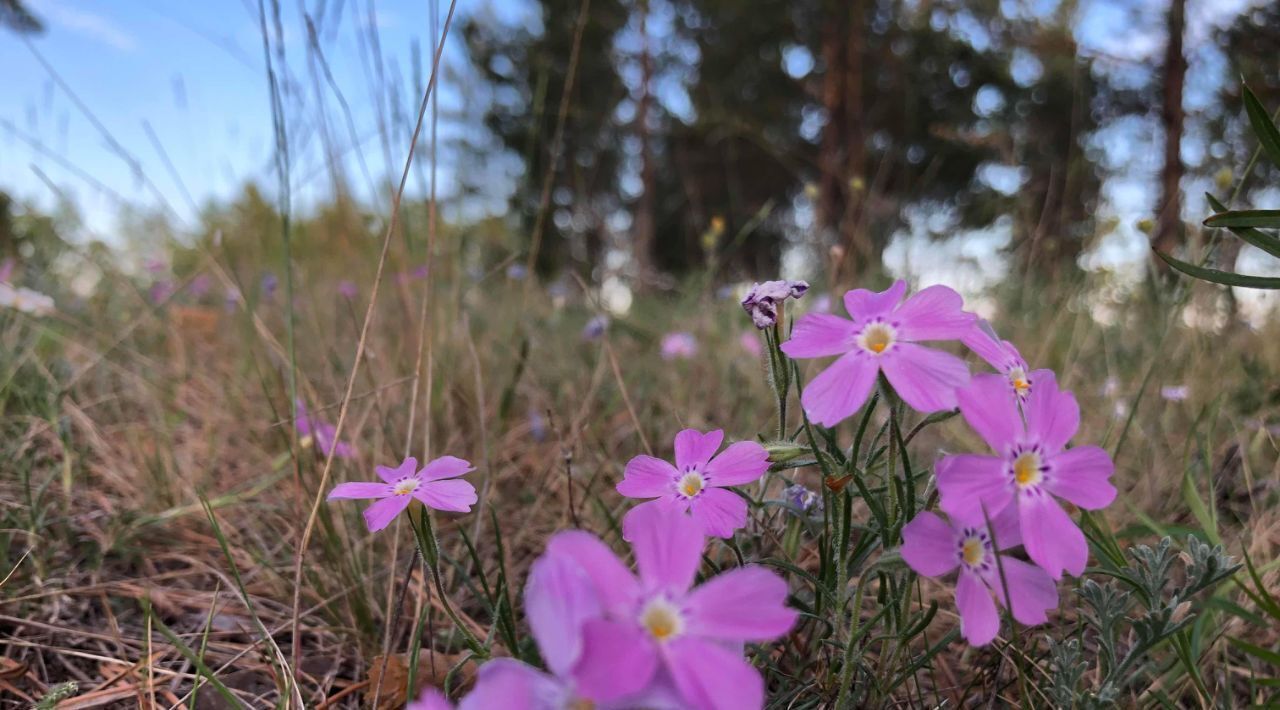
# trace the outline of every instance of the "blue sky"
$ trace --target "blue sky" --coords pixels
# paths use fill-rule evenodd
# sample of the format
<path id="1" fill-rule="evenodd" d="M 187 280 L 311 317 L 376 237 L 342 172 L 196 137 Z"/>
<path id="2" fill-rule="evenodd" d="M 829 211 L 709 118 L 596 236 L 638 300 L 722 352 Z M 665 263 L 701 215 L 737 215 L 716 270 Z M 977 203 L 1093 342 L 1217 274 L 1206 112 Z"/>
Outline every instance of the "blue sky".
<path id="1" fill-rule="evenodd" d="M 28 0 L 50 30 L 30 43 L 122 146 L 136 158 L 164 202 L 110 148 L 100 132 L 55 82 L 27 44 L 6 35 L 0 43 L 0 67 L 6 67 L 5 103 L 0 104 L 0 188 L 48 208 L 55 199 L 33 164 L 78 203 L 92 235 L 118 238 L 117 201 L 77 172 L 85 173 L 131 203 L 153 208 L 169 203 L 182 223 L 191 220 L 192 208 L 147 131 L 148 124 L 196 203 L 230 196 L 249 180 L 273 187 L 271 123 L 256 0 L 173 2 L 169 0 Z M 380 139 L 373 85 L 377 76 L 355 28 L 368 29 L 372 6 L 388 83 L 396 85 L 406 122 L 416 108 L 412 44 L 419 44 L 418 72 L 429 73 L 430 49 L 430 0 L 308 0 L 313 15 L 322 4 L 330 12 L 321 29 L 321 44 L 352 112 L 360 155 L 375 178 L 391 173 L 398 177 L 409 128 L 390 131 L 390 146 Z M 1107 58 L 1117 72 L 1140 74 L 1158 62 L 1163 45 L 1161 21 L 1165 0 L 1086 0 L 1080 4 L 1077 36 L 1085 50 Z M 285 53 L 295 84 L 286 102 L 293 145 L 296 202 L 303 206 L 328 190 L 320 138 L 315 130 L 316 100 L 306 60 L 306 40 L 296 1 L 282 0 Z M 1107 186 L 1108 210 L 1128 225 L 1149 211 L 1154 200 L 1151 179 L 1160 164 L 1149 128 L 1130 124 L 1098 136 L 1122 173 Z M 487 99 L 478 83 L 468 81 L 466 57 L 455 33 L 446 48 L 441 98 L 441 144 L 473 128 Z M 1189 48 L 1192 65 L 1186 104 L 1191 111 L 1213 99 L 1211 91 L 1200 89 L 1217 70 L 1210 55 L 1196 55 L 1214 25 L 1236 15 L 1251 0 L 1189 0 Z M 460 0 L 460 12 L 507 23 L 536 22 L 522 0 Z M 1127 227 L 1106 253 L 1120 261 L 1145 254 L 1145 248 Z M 493 205 L 501 205 L 505 175 L 518 168 L 495 157 L 491 165 L 467 167 L 492 172 Z M 351 144 L 337 101 L 325 87 L 325 106 L 337 145 Z M 345 164 L 350 182 L 368 194 L 361 164 L 349 151 Z M 442 194 L 453 184 L 448 155 L 441 160 Z M 1037 0 L 1021 7 L 1047 13 L 1055 3 L 1051 0 Z M 1195 158 L 1195 142 L 1184 143 L 1184 155 Z M 341 6 L 341 23 L 331 16 Z M 440 0 L 440 19 L 448 4 Z"/>
<path id="2" fill-rule="evenodd" d="M 5 67 L 5 101 L 0 106 L 0 188 L 48 206 L 54 195 L 33 168 L 33 164 L 78 203 L 91 229 L 108 236 L 116 229 L 117 196 L 110 196 L 48 154 L 55 154 L 134 204 L 156 207 L 162 203 L 53 79 L 31 48 L 35 49 L 139 165 L 183 222 L 193 214 L 174 171 L 197 204 L 233 194 L 250 179 L 273 187 L 271 118 L 256 0 L 220 0 L 216 2 L 28 0 L 32 8 L 45 22 L 49 31 L 27 44 L 6 33 L 0 44 L 0 67 Z M 362 155 L 375 178 L 388 172 L 369 80 L 375 74 L 354 27 L 369 27 L 368 2 L 327 0 L 330 16 L 321 27 L 321 43 L 335 78 L 350 106 Z M 297 3 L 283 1 L 285 53 L 298 91 L 286 101 L 293 137 L 295 183 L 301 204 L 327 187 L 319 138 L 315 131 L 313 83 L 307 68 L 305 27 L 297 14 Z M 418 41 L 421 76 L 429 75 L 431 40 L 428 0 L 377 0 L 375 18 L 388 83 L 395 72 L 405 115 L 416 110 L 412 45 Z M 467 67 L 457 35 L 447 44 L 444 62 L 452 71 L 441 90 L 442 142 L 476 105 L 475 97 L 458 91 L 458 74 Z M 514 4 L 486 3 L 477 11 L 507 22 L 529 21 Z M 338 104 L 325 87 L 331 125 L 342 128 L 334 143 L 351 144 Z M 403 130 L 389 150 L 398 177 L 407 142 Z M 342 4 L 343 20 L 333 32 L 332 12 Z M 170 172 L 156 147 L 157 140 L 175 167 Z M 350 176 L 362 188 L 368 184 L 358 171 Z M 441 2 L 441 23 L 448 5 Z"/>

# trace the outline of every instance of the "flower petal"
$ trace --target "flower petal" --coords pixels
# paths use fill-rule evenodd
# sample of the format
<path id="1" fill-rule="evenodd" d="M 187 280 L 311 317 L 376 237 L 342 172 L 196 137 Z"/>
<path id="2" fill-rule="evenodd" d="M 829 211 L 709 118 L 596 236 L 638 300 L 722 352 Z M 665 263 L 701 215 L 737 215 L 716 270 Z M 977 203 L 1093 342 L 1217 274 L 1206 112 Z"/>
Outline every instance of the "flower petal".
<path id="1" fill-rule="evenodd" d="M 1063 569 L 1078 577 L 1083 571 L 1088 561 L 1088 547 L 1083 533 L 1057 503 L 1046 492 L 1033 495 L 1021 494 L 1018 501 L 1023 544 L 1030 558 L 1056 580 L 1061 578 Z"/>
<path id="2" fill-rule="evenodd" d="M 928 413 L 952 409 L 957 406 L 955 390 L 969 383 L 970 376 L 968 367 L 960 358 L 945 352 L 901 341 L 879 358 L 881 369 L 897 393 L 909 406 L 923 413 Z"/>
<path id="3" fill-rule="evenodd" d="M 392 494 L 387 483 L 369 482 L 349 482 L 338 484 L 328 495 L 326 500 L 349 499 L 364 499 L 383 498 Z"/>
<path id="4" fill-rule="evenodd" d="M 685 429 L 677 434 L 674 441 L 676 467 L 682 471 L 690 467 L 703 468 L 719 448 L 723 440 L 723 430 L 717 430 L 711 431 L 704 434 L 694 429 Z"/>
<path id="5" fill-rule="evenodd" d="M 629 461 L 624 470 L 624 478 L 616 486 L 617 491 L 624 496 L 635 498 L 653 498 L 671 493 L 675 482 L 679 475 L 677 469 L 668 462 L 651 456 L 639 455 Z"/>
<path id="6" fill-rule="evenodd" d="M 686 636 L 670 641 L 664 649 L 666 664 L 680 693 L 689 705 L 700 710 L 736 710 L 762 707 L 764 700 L 764 684 L 759 672 L 738 654 L 712 642 Z"/>
<path id="7" fill-rule="evenodd" d="M 875 292 L 864 289 L 856 289 L 848 291 L 843 298 L 845 307 L 856 324 L 875 317 L 888 315 L 901 300 L 907 289 L 907 283 L 902 280 L 898 280 L 883 292 Z"/>
<path id="8" fill-rule="evenodd" d="M 956 588 L 956 601 L 961 620 L 961 633 L 972 645 L 981 646 L 990 643 L 998 633 L 1000 625 L 995 603 L 988 589 L 976 575 L 963 570 L 958 578 Z"/>
<path id="9" fill-rule="evenodd" d="M 877 364 L 862 352 L 850 352 L 835 361 L 804 388 L 801 399 L 802 404 L 810 420 L 823 426 L 832 427 L 859 410 L 865 404 L 875 382 L 878 369 Z"/>
<path id="10" fill-rule="evenodd" d="M 948 515 L 970 525 L 983 522 L 985 516 L 994 517 L 1000 514 L 1013 499 L 1014 492 L 1006 475 L 1006 462 L 999 457 L 973 454 L 958 454 L 943 457 L 936 465 L 936 478 L 941 499 L 940 506 Z"/>
<path id="11" fill-rule="evenodd" d="M 994 565 L 986 581 L 996 598 L 1008 608 L 1003 589 L 1007 585 L 1012 604 L 1010 610 L 1017 621 L 1031 626 L 1047 622 L 1047 611 L 1056 608 L 1058 604 L 1058 594 L 1056 585 L 1051 577 L 1039 567 L 1001 554 L 998 566 Z M 1003 580 L 999 574 L 1003 571 Z"/>
<path id="12" fill-rule="evenodd" d="M 725 538 L 731 538 L 735 530 L 745 527 L 748 516 L 748 507 L 745 500 L 731 491 L 719 488 L 708 488 L 690 502 L 689 509 L 691 516 L 698 523 L 704 535 Z"/>
<path id="13" fill-rule="evenodd" d="M 1032 390 L 1026 405 L 1027 432 L 1037 439 L 1049 454 L 1060 452 L 1078 429 L 1080 420 L 1079 407 L 1072 393 L 1060 391 L 1053 373 L 1048 370 L 1038 370 L 1032 373 Z"/>
<path id="14" fill-rule="evenodd" d="M 1023 431 L 1022 419 L 1018 411 L 1015 398 L 1011 396 L 1009 382 L 1001 375 L 981 374 L 973 377 L 968 385 L 957 390 L 956 397 L 961 413 L 965 420 L 995 452 L 1004 454 L 1020 439 Z"/>
<path id="15" fill-rule="evenodd" d="M 1045 486 L 1053 493 L 1084 509 L 1094 510 L 1104 508 L 1113 502 L 1117 494 L 1115 486 L 1108 480 L 1114 472 L 1114 464 L 1105 450 L 1096 446 L 1081 446 L 1064 451 L 1049 458 L 1050 473 L 1045 480 Z"/>
<path id="16" fill-rule="evenodd" d="M 687 515 L 672 506 L 649 504 L 638 508 L 632 514 L 632 545 L 640 578 L 647 592 L 667 591 L 674 594 L 682 594 L 690 588 L 700 563 L 705 538 L 700 525 Z"/>
<path id="17" fill-rule="evenodd" d="M 781 345 L 782 352 L 792 359 L 814 358 L 840 354 L 849 351 L 858 328 L 852 321 L 842 317 L 828 314 L 810 313 L 796 320 L 790 339 Z"/>
<path id="18" fill-rule="evenodd" d="M 617 613 L 625 613 L 631 609 L 639 595 L 639 582 L 613 551 L 594 535 L 580 530 L 569 530 L 556 533 L 547 543 L 547 554 L 560 555 L 578 564 L 591 580 L 597 595 L 605 609 Z"/>
<path id="19" fill-rule="evenodd" d="M 1004 373 L 1013 367 L 1018 366 L 1026 368 L 1025 362 L 1013 344 L 1008 341 L 1001 341 L 987 321 L 977 321 L 974 326 L 964 335 L 960 339 L 963 344 L 999 372 Z"/>
<path id="20" fill-rule="evenodd" d="M 447 480 L 426 481 L 422 482 L 412 495 L 428 506 L 437 510 L 453 512 L 470 512 L 471 506 L 477 502 L 476 490 L 471 483 L 463 480 L 445 479 Z"/>
<path id="21" fill-rule="evenodd" d="M 416 700 L 412 701 L 406 705 L 405 710 L 452 710 L 453 706 L 449 702 L 445 696 L 437 688 L 428 686 L 422 692 Z"/>
<path id="22" fill-rule="evenodd" d="M 411 497 L 404 495 L 392 495 L 377 501 L 364 510 L 364 516 L 369 532 L 376 532 L 385 528 L 403 511 L 408 507 Z"/>
<path id="23" fill-rule="evenodd" d="M 611 621 L 595 620 L 586 623 L 583 629 L 583 653 L 572 674 L 579 690 L 583 695 L 597 702 L 614 700 L 638 691 L 648 684 L 658 667 L 658 651 L 654 641 L 637 625 Z"/>
<path id="24" fill-rule="evenodd" d="M 976 315 L 963 311 L 963 298 L 951 288 L 943 285 L 934 285 L 918 291 L 906 299 L 894 312 L 894 319 L 900 323 L 899 332 L 902 338 L 911 341 L 957 339 L 967 334 L 972 328 L 977 319 Z"/>
<path id="25" fill-rule="evenodd" d="M 562 555 L 545 554 L 532 564 L 524 594 L 526 617 L 547 667 L 559 677 L 565 677 L 577 662 L 582 652 L 582 628 L 587 621 L 601 617 L 603 611 L 591 579 L 579 564 Z"/>
<path id="26" fill-rule="evenodd" d="M 407 457 L 402 463 L 395 467 L 381 466 L 375 466 L 375 472 L 380 478 L 388 483 L 393 483 L 409 476 L 414 476 L 417 470 L 417 460 L 413 457 Z"/>
<path id="27" fill-rule="evenodd" d="M 1006 505 L 1001 512 L 995 515 L 988 514 L 990 522 L 990 532 L 993 536 L 998 550 L 1005 550 L 1022 544 L 1022 540 L 1019 516 L 1019 510 L 1017 505 Z"/>
<path id="28" fill-rule="evenodd" d="M 764 567 L 750 565 L 726 572 L 697 587 L 685 598 L 686 630 L 692 635 L 733 642 L 749 641 L 760 642 L 771 641 L 784 635 L 793 627 L 798 613 L 785 605 L 788 592 L 787 584 L 780 576 Z"/>
<path id="29" fill-rule="evenodd" d="M 956 536 L 951 526 L 936 515 L 930 512 L 921 512 L 903 527 L 902 532 L 903 543 L 899 551 L 907 564 L 920 575 L 934 577 L 946 574 L 957 567 L 959 562 L 956 549 Z"/>
<path id="30" fill-rule="evenodd" d="M 418 474 L 420 479 L 424 481 L 432 481 L 457 477 L 475 470 L 470 462 L 453 456 L 443 456 L 429 462 Z"/>
<path id="31" fill-rule="evenodd" d="M 509 658 L 496 658 L 481 665 L 479 671 L 475 688 L 459 702 L 458 710 L 487 710 L 491 708 L 503 708 L 507 710 L 540 710 L 561 706 L 569 692 L 560 681 L 522 662 Z"/>
<path id="32" fill-rule="evenodd" d="M 768 454 L 762 445 L 753 441 L 741 441 L 732 444 L 719 454 L 713 457 L 704 469 L 707 479 L 707 485 L 720 487 L 744 484 L 758 480 L 769 468 Z"/>

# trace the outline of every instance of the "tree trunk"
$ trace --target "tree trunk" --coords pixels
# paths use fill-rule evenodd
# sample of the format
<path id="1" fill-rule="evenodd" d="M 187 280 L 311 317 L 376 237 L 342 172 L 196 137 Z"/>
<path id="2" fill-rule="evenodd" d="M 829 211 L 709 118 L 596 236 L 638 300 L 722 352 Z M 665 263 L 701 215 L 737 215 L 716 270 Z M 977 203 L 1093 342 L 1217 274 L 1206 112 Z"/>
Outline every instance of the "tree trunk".
<path id="1" fill-rule="evenodd" d="M 846 85 L 848 50 L 848 39 L 843 16 L 847 10 L 838 2 L 827 2 L 821 39 L 821 51 L 824 68 L 822 91 L 822 101 L 826 114 L 820 145 L 819 162 L 820 178 L 818 188 L 816 217 L 823 240 L 834 245 L 842 241 L 840 231 L 847 201 L 847 181 L 843 178 L 849 141 L 847 133 L 849 125 L 846 112 L 848 97 Z"/>
<path id="2" fill-rule="evenodd" d="M 1171 0 L 1168 16 L 1168 34 L 1163 73 L 1163 100 L 1161 119 L 1164 132 L 1164 162 L 1160 178 L 1161 191 L 1153 240 L 1155 248 L 1167 254 L 1181 244 L 1182 238 L 1180 181 L 1184 172 L 1180 151 L 1184 123 L 1183 90 L 1187 65 L 1183 52 L 1183 38 L 1185 22 L 1185 0 Z M 1157 264 L 1163 268 L 1163 261 L 1156 259 Z"/>
<path id="3" fill-rule="evenodd" d="M 651 146 L 651 132 L 648 123 L 651 106 L 651 88 L 652 60 L 647 29 L 648 1 L 640 2 L 639 26 L 642 39 L 641 68 L 641 86 L 636 117 L 636 128 L 640 140 L 642 192 L 636 205 L 633 224 L 633 261 L 636 271 L 635 287 L 645 291 L 646 284 L 653 278 L 653 252 L 656 226 L 655 197 L 656 184 Z"/>

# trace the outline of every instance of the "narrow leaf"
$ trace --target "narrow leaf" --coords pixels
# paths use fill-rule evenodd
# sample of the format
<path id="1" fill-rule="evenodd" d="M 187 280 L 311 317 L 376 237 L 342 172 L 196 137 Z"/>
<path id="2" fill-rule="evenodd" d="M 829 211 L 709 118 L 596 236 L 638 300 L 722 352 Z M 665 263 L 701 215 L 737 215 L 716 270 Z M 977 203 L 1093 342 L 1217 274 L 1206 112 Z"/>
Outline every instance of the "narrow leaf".
<path id="1" fill-rule="evenodd" d="M 1193 265 L 1157 251 L 1157 255 L 1174 269 L 1194 278 L 1222 285 L 1261 289 L 1274 290 L 1280 289 L 1280 278 L 1243 275 Z"/>
<path id="2" fill-rule="evenodd" d="M 1254 132 L 1257 136 L 1262 147 L 1266 152 L 1271 161 L 1280 168 L 1280 134 L 1265 108 L 1246 84 L 1243 88 L 1243 98 L 1246 111 Z"/>

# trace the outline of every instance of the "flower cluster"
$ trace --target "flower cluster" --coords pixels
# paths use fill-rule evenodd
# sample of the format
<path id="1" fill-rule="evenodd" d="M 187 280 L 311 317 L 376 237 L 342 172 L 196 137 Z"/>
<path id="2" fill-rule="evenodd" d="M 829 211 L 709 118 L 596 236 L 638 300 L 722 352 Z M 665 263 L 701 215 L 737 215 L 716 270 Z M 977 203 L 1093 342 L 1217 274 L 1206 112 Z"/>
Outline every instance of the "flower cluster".
<path id="1" fill-rule="evenodd" d="M 960 569 L 955 593 L 965 639 L 978 646 L 991 642 L 1000 625 L 993 597 L 1023 624 L 1045 623 L 1048 610 L 1057 607 L 1056 581 L 1066 572 L 1079 576 L 1087 564 L 1088 548 L 1084 535 L 1056 500 L 1061 499 L 1085 510 L 1099 510 L 1114 501 L 1116 490 L 1109 480 L 1115 468 L 1108 454 L 1098 446 L 1066 447 L 1079 428 L 1079 407 L 1072 393 L 1060 389 L 1052 370 L 1031 370 L 1014 345 L 999 338 L 988 324 L 964 311 L 961 296 L 945 286 L 928 287 L 904 299 L 907 285 L 900 280 L 884 292 L 852 290 L 844 298 L 850 319 L 828 314 L 810 314 L 797 321 L 792 338 L 780 348 L 791 358 L 840 357 L 805 388 L 800 399 L 810 420 L 830 427 L 862 408 L 881 374 L 903 402 L 924 414 L 957 408 L 964 419 L 992 449 L 991 454 L 955 454 L 942 457 L 934 468 L 942 507 L 950 522 L 930 512 L 921 512 L 902 529 L 902 557 L 918 574 L 935 577 Z M 999 373 L 971 375 L 966 364 L 955 355 L 919 345 L 919 341 L 960 340 Z M 1034 565 L 1000 552 L 1021 545 Z"/>
<path id="2" fill-rule="evenodd" d="M 748 564 L 694 587 L 708 536 L 729 537 L 747 522 L 747 503 L 727 487 L 757 481 L 768 469 L 768 453 L 760 444 L 744 440 L 721 450 L 723 431 L 703 433 L 689 428 L 675 438 L 675 465 L 649 456 L 634 457 L 617 488 L 626 496 L 655 499 L 634 507 L 624 518 L 625 537 L 632 545 L 638 577 L 598 538 L 579 529 L 557 533 L 531 569 L 525 593 L 526 616 L 548 671 L 506 657 L 488 661 L 481 667 L 477 686 L 459 703 L 459 709 L 509 707 L 555 710 L 568 707 L 625 708 L 750 708 L 763 706 L 765 691 L 762 677 L 742 655 L 743 643 L 771 641 L 789 632 L 798 614 L 784 604 L 789 591 L 783 578 L 764 568 Z M 474 487 L 458 478 L 474 469 L 467 461 L 446 455 L 420 468 L 412 456 L 397 467 L 376 467 L 380 482 L 347 482 L 335 487 L 327 499 L 376 499 L 363 513 L 370 532 L 385 528 L 416 499 L 433 510 L 468 512 L 477 499 Z M 435 710 L 451 707 L 442 694 L 431 688 L 410 707 Z"/>

